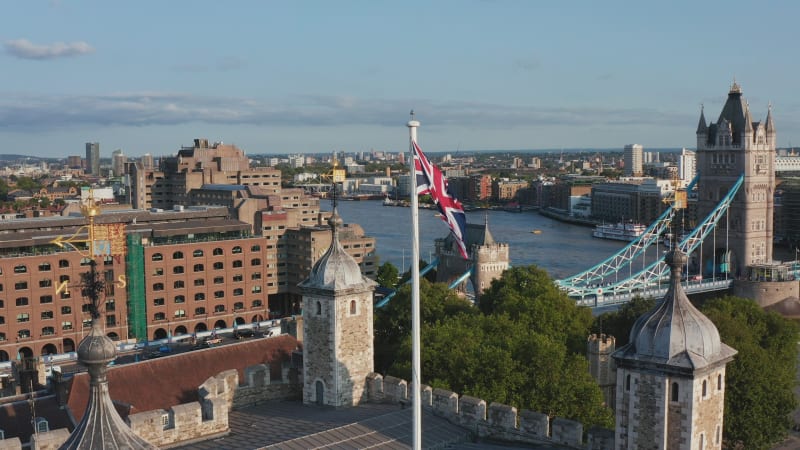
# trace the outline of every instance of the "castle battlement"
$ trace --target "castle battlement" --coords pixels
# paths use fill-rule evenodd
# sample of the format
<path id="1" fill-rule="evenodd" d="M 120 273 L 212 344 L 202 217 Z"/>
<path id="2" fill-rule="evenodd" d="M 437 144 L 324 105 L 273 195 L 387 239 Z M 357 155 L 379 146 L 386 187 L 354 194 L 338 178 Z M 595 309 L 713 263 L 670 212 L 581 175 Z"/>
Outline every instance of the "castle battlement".
<path id="1" fill-rule="evenodd" d="M 422 406 L 453 423 L 475 431 L 481 437 L 515 442 L 540 444 L 545 443 L 562 445 L 578 449 L 595 450 L 613 450 L 615 438 L 612 430 L 593 428 L 587 432 L 587 440 L 583 443 L 584 427 L 580 422 L 557 417 L 551 419 L 548 415 L 534 411 L 524 410 L 518 413 L 515 407 L 494 402 L 487 405 L 485 400 L 469 396 L 460 396 L 456 393 L 448 390 L 421 385 Z M 406 403 L 412 400 L 409 394 L 407 381 L 395 377 L 372 373 L 367 378 L 369 401 L 377 402 Z"/>

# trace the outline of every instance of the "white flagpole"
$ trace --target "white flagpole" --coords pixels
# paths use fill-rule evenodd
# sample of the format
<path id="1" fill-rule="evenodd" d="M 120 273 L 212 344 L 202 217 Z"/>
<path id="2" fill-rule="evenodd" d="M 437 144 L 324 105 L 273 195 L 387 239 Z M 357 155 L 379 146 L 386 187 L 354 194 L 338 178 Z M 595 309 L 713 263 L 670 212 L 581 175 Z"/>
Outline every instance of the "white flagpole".
<path id="1" fill-rule="evenodd" d="M 421 388 L 420 324 L 419 263 L 419 235 L 418 202 L 413 144 L 417 139 L 417 128 L 421 125 L 414 117 L 413 110 L 411 110 L 411 119 L 407 124 L 410 135 L 410 156 L 409 160 L 410 172 L 410 196 L 412 223 L 412 262 L 411 266 L 412 284 L 412 296 L 411 300 L 412 310 L 412 382 L 410 393 L 413 401 L 413 440 L 412 449 L 421 450 L 422 439 L 421 424 L 422 415 Z"/>

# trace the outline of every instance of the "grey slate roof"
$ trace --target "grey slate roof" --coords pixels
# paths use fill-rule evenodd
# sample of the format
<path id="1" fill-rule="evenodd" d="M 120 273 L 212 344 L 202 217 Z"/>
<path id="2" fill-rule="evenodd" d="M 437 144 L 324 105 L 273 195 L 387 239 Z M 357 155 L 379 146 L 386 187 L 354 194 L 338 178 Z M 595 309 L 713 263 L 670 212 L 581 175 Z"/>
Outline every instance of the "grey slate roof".
<path id="1" fill-rule="evenodd" d="M 689 373 L 714 365 L 730 361 L 737 351 L 721 342 L 717 328 L 709 319 L 693 306 L 686 295 L 680 282 L 681 267 L 688 261 L 686 255 L 679 251 L 672 251 L 665 260 L 671 269 L 671 279 L 670 286 L 662 302 L 653 309 L 638 319 L 631 331 L 629 343 L 616 351 L 613 356 L 619 364 L 635 364 L 656 365 L 667 370 L 672 369 L 680 372 Z"/>

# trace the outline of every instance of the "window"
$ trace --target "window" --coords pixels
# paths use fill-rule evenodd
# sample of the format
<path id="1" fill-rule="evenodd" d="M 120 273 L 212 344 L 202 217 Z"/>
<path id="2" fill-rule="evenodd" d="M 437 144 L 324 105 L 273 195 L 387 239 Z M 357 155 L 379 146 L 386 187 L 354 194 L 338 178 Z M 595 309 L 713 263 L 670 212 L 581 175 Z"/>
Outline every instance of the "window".
<path id="1" fill-rule="evenodd" d="M 260 245 L 256 244 L 250 247 L 252 252 L 256 252 L 261 250 Z"/>
<path id="2" fill-rule="evenodd" d="M 214 307 L 214 312 L 224 312 L 225 310 L 225 305 L 219 304 Z"/>
<path id="3" fill-rule="evenodd" d="M 184 273 L 184 267 L 182 266 L 174 266 L 173 269 L 173 273 L 176 274 L 180 274 Z"/>
<path id="4" fill-rule="evenodd" d="M 51 266 L 49 262 L 44 262 L 39 264 L 38 268 L 40 272 L 45 271 L 51 271 Z"/>
<path id="5" fill-rule="evenodd" d="M 31 337 L 31 335 L 30 330 L 26 329 L 22 329 L 18 331 L 18 338 L 21 339 L 27 339 Z"/>
<path id="6" fill-rule="evenodd" d="M 218 276 L 219 277 L 214 277 L 213 282 L 215 284 L 224 284 L 224 277 Z"/>
<path id="7" fill-rule="evenodd" d="M 251 293 L 259 293 L 262 291 L 262 287 L 260 285 L 256 285 L 251 288 Z"/>
<path id="8" fill-rule="evenodd" d="M 172 256 L 172 258 L 173 260 L 184 259 L 184 255 L 183 252 L 179 251 L 175 251 Z"/>
<path id="9" fill-rule="evenodd" d="M 205 294 L 203 293 L 196 293 L 194 296 L 194 300 L 197 301 L 204 301 L 205 299 Z"/>
<path id="10" fill-rule="evenodd" d="M 63 321 L 61 325 L 62 330 L 72 330 L 73 328 L 72 322 L 70 321 Z"/>
<path id="11" fill-rule="evenodd" d="M 239 268 L 243 267 L 243 261 L 241 260 L 234 260 L 232 264 L 233 268 Z"/>
<path id="12" fill-rule="evenodd" d="M 204 254 L 203 250 L 199 249 L 197 249 L 193 251 L 193 257 L 200 257 L 204 256 Z"/>
<path id="13" fill-rule="evenodd" d="M 178 280 L 174 282 L 174 288 L 177 289 L 181 289 L 185 287 L 185 282 L 181 280 Z"/>
<path id="14" fill-rule="evenodd" d="M 93 260 L 93 259 L 86 257 L 80 259 L 80 266 L 88 266 L 92 264 Z"/>
<path id="15" fill-rule="evenodd" d="M 204 286 L 205 282 L 206 281 L 202 278 L 198 279 L 195 279 L 193 284 L 195 285 L 193 286 Z"/>
<path id="16" fill-rule="evenodd" d="M 205 315 L 206 313 L 206 311 L 204 307 L 197 307 L 194 312 L 195 316 L 201 315 Z"/>
<path id="17" fill-rule="evenodd" d="M 215 291 L 214 293 L 214 297 L 217 298 L 223 298 L 224 296 L 224 291 Z"/>
<path id="18" fill-rule="evenodd" d="M 251 280 L 260 280 L 262 277 L 261 273 L 259 272 L 255 272 L 251 274 Z"/>
<path id="19" fill-rule="evenodd" d="M 17 315 L 17 317 L 16 321 L 19 323 L 26 322 L 30 321 L 30 317 L 28 313 L 21 313 Z"/>
<path id="20" fill-rule="evenodd" d="M 238 254 L 242 253 L 242 249 L 241 246 L 234 246 L 232 249 L 231 253 L 234 254 Z"/>
<path id="21" fill-rule="evenodd" d="M 42 336 L 47 336 L 54 335 L 55 333 L 54 327 L 50 326 L 45 326 L 47 327 L 43 327 L 41 332 Z"/>
<path id="22" fill-rule="evenodd" d="M 215 256 L 219 256 L 224 255 L 224 251 L 220 248 L 215 248 L 212 253 Z"/>
<path id="23" fill-rule="evenodd" d="M 165 303 L 165 299 L 163 298 L 154 298 L 153 303 L 154 306 L 163 306 Z"/>
<path id="24" fill-rule="evenodd" d="M 18 265 L 14 267 L 14 273 L 19 274 L 23 273 L 27 273 L 27 267 L 24 265 Z"/>
<path id="25" fill-rule="evenodd" d="M 61 309 L 61 313 L 62 315 L 66 315 L 71 314 L 71 307 L 69 306 L 62 306 Z"/>
<path id="26" fill-rule="evenodd" d="M 629 373 L 626 377 L 625 385 L 625 389 L 626 391 L 630 391 L 631 377 L 631 376 Z"/>
<path id="27" fill-rule="evenodd" d="M 115 311 L 115 300 L 113 299 L 108 299 L 105 304 L 106 311 L 110 312 Z"/>
<path id="28" fill-rule="evenodd" d="M 181 318 L 186 317 L 186 313 L 185 310 L 179 309 L 174 312 L 174 317 L 177 318 Z"/>
<path id="29" fill-rule="evenodd" d="M 241 274 L 237 274 L 232 277 L 232 281 L 235 282 L 242 282 L 243 280 L 243 275 Z"/>
<path id="30" fill-rule="evenodd" d="M 193 267 L 194 272 L 203 272 L 204 270 L 204 265 L 202 264 L 195 264 Z"/>
<path id="31" fill-rule="evenodd" d="M 59 277 L 59 283 L 69 282 L 70 280 L 70 279 L 69 275 L 62 275 L 60 276 Z"/>
<path id="32" fill-rule="evenodd" d="M 40 304 L 48 304 L 53 302 L 53 296 L 51 295 L 43 295 L 41 296 L 40 297 Z"/>
<path id="33" fill-rule="evenodd" d="M 4 316 L 0 316 L 0 325 L 5 324 L 5 318 Z"/>
<path id="34" fill-rule="evenodd" d="M 679 386 L 677 382 L 673 382 L 671 388 L 671 401 L 674 402 L 678 402 L 679 400 Z"/>
<path id="35" fill-rule="evenodd" d="M 702 396 L 704 399 L 707 395 L 707 381 L 705 380 L 703 380 L 702 387 Z"/>
<path id="36" fill-rule="evenodd" d="M 116 326 L 116 316 L 112 314 L 113 315 L 107 315 L 106 318 L 106 325 L 107 327 L 111 327 Z"/>
<path id="37" fill-rule="evenodd" d="M 164 274 L 164 269 L 160 267 L 158 267 L 153 269 L 153 276 L 163 276 Z"/>
<path id="38" fill-rule="evenodd" d="M 20 282 L 16 282 L 15 285 L 15 290 L 27 290 L 28 288 L 28 283 L 24 281 Z"/>
<path id="39" fill-rule="evenodd" d="M 39 281 L 39 287 L 42 288 L 52 287 L 52 280 L 50 279 L 43 279 Z"/>
<path id="40" fill-rule="evenodd" d="M 165 320 L 166 318 L 166 316 L 164 312 L 158 312 L 154 314 L 154 320 L 156 321 Z"/>
<path id="41" fill-rule="evenodd" d="M 355 300 L 351 300 L 350 305 L 350 313 L 351 315 L 355 315 L 356 313 L 356 304 Z"/>
<path id="42" fill-rule="evenodd" d="M 243 302 L 235 302 L 233 306 L 234 311 L 236 311 L 244 309 L 244 305 Z"/>
<path id="43" fill-rule="evenodd" d="M 252 301 L 252 307 L 255 308 L 263 306 L 263 304 L 262 300 L 258 300 L 258 299 Z"/>
<path id="44" fill-rule="evenodd" d="M 316 304 L 316 315 L 321 315 L 322 310 L 321 309 L 321 302 L 318 301 Z"/>
<path id="45" fill-rule="evenodd" d="M 221 270 L 224 268 L 224 264 L 221 262 L 215 262 L 213 265 L 213 269 L 216 270 Z"/>
<path id="46" fill-rule="evenodd" d="M 183 295 L 176 295 L 174 299 L 174 303 L 185 303 L 185 296 Z"/>
<path id="47" fill-rule="evenodd" d="M 163 259 L 163 255 L 160 253 L 154 253 L 151 258 L 152 261 L 162 261 Z"/>
<path id="48" fill-rule="evenodd" d="M 160 291 L 164 290 L 164 284 L 162 283 L 156 283 L 154 284 L 153 285 L 153 291 Z"/>
<path id="49" fill-rule="evenodd" d="M 261 259 L 259 258 L 255 258 L 251 260 L 251 266 L 257 266 L 261 265 Z"/>
<path id="50" fill-rule="evenodd" d="M 717 387 L 718 391 L 721 391 L 722 389 L 722 375 L 720 374 L 718 374 L 717 381 Z"/>
<path id="51" fill-rule="evenodd" d="M 66 268 L 70 267 L 70 265 L 69 261 L 65 259 L 61 259 L 60 261 L 59 259 L 59 268 Z"/>
<path id="52" fill-rule="evenodd" d="M 233 296 L 239 296 L 243 295 L 243 289 L 241 288 L 237 288 L 233 290 Z"/>
<path id="53" fill-rule="evenodd" d="M 27 306 L 29 303 L 29 299 L 26 297 L 20 297 L 16 299 L 16 306 L 18 307 L 23 306 Z"/>

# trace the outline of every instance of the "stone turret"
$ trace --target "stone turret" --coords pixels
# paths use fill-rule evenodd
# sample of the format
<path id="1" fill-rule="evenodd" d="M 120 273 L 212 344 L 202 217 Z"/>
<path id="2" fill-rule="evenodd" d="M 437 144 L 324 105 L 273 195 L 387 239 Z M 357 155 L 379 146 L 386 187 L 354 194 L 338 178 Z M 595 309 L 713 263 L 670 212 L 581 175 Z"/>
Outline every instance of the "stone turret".
<path id="1" fill-rule="evenodd" d="M 629 343 L 612 354 L 617 366 L 616 407 L 616 448 L 683 449 L 720 449 L 723 419 L 726 364 L 732 360 L 737 351 L 722 342 L 715 324 L 691 304 L 681 285 L 680 278 L 681 270 L 687 261 L 686 255 L 679 251 L 672 251 L 665 259 L 671 270 L 669 289 L 661 303 L 638 319 L 632 329 Z"/>

